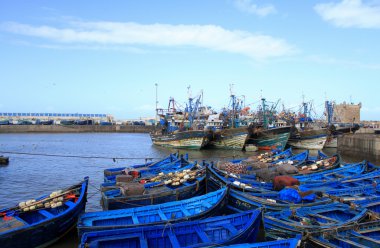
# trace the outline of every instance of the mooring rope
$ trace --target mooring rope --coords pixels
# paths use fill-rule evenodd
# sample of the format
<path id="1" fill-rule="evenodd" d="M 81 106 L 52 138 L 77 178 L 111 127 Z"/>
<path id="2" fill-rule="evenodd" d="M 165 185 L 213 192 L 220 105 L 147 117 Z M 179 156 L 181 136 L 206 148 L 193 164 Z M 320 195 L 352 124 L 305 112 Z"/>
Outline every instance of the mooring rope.
<path id="1" fill-rule="evenodd" d="M 155 159 L 159 160 L 163 158 L 163 156 L 162 157 L 117 157 L 97 156 L 93 156 L 73 155 L 56 154 L 40 153 L 32 153 L 26 152 L 6 151 L 0 151 L 0 153 L 7 154 L 21 155 L 34 156 L 58 157 L 70 158 L 91 159 L 109 159 L 114 161 L 119 160 L 143 160 L 147 161 L 149 160 L 151 161 Z M 208 157 L 215 158 L 236 158 L 237 156 L 238 155 L 220 156 L 212 156 L 212 155 Z M 197 159 L 205 159 L 205 157 L 191 157 L 192 160 Z M 244 157 L 243 153 L 241 157 Z M 164 155 L 164 156 L 168 156 L 169 155 Z"/>

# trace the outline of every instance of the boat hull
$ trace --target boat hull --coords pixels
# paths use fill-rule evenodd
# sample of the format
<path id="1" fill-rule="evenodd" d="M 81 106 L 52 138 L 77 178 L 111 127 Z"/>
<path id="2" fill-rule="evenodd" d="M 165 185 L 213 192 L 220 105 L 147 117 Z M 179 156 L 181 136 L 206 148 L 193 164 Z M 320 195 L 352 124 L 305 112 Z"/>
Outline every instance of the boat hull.
<path id="1" fill-rule="evenodd" d="M 12 232 L 6 233 L 2 235 L 0 233 L 0 243 L 2 248 L 13 248 L 36 247 L 46 247 L 52 244 L 67 233 L 76 226 L 79 216 L 84 212 L 87 199 L 88 178 L 82 183 L 81 194 L 75 206 L 71 207 L 68 211 L 58 215 L 46 221 L 42 221 L 29 227 L 19 228 Z M 48 210 L 39 210 L 45 213 Z M 37 210 L 35 214 L 39 213 Z"/>
<path id="2" fill-rule="evenodd" d="M 206 132 L 202 131 L 184 131 L 186 132 L 181 132 L 169 134 L 150 134 L 151 138 L 154 145 L 179 149 L 200 149 L 204 147 L 208 142 L 208 137 Z"/>
<path id="3" fill-rule="evenodd" d="M 102 198 L 101 203 L 104 210 L 110 210 L 128 208 L 133 208 L 139 206 L 144 206 L 164 203 L 174 201 L 182 200 L 191 198 L 197 196 L 202 195 L 206 192 L 205 177 L 203 177 L 195 182 L 188 186 L 181 187 L 177 189 L 168 190 L 151 194 L 131 196 L 123 196 L 111 198 L 106 196 L 106 192 L 102 192 Z"/>
<path id="4" fill-rule="evenodd" d="M 254 133 L 250 134 L 250 137 L 247 143 L 252 144 L 257 147 L 258 150 L 283 150 L 285 147 L 288 141 L 290 134 L 291 127 L 281 127 L 277 128 L 269 129 Z"/>
<path id="5" fill-rule="evenodd" d="M 203 195 L 191 198 L 186 200 L 170 202 L 156 205 L 133 208 L 108 211 L 87 213 L 81 216 L 78 222 L 78 232 L 80 237 L 86 232 L 98 231 L 114 229 L 131 228 L 146 226 L 171 224 L 186 221 L 202 219 L 222 214 L 225 206 L 227 204 L 228 188 L 223 188 L 223 189 Z"/>
<path id="6" fill-rule="evenodd" d="M 218 132 L 214 133 L 213 137 L 210 141 L 209 143 L 210 147 L 221 149 L 241 150 L 243 149 L 247 139 L 248 135 L 248 131 L 247 127 L 241 127 L 237 128 L 233 128 L 221 130 Z"/>
<path id="7" fill-rule="evenodd" d="M 328 134 L 328 130 L 326 128 L 322 128 L 320 129 L 302 130 L 300 131 L 295 129 L 293 133 L 291 135 L 288 142 L 288 145 L 295 148 L 302 149 L 318 150 L 322 150 L 325 145 L 327 138 Z"/>
<path id="8" fill-rule="evenodd" d="M 177 223 L 169 225 L 159 225 L 153 226 L 111 230 L 85 233 L 82 237 L 80 247 L 142 247 L 206 247 L 228 245 L 246 242 L 255 242 L 259 237 L 262 220 L 262 215 L 260 210 L 249 211 L 249 212 L 209 218 L 203 220 L 187 221 L 181 223 Z"/>
<path id="9" fill-rule="evenodd" d="M 304 139 L 289 140 L 288 143 L 289 146 L 299 149 L 320 150 L 322 150 L 325 145 L 327 138 L 327 136 L 325 135 L 321 137 L 310 138 Z"/>

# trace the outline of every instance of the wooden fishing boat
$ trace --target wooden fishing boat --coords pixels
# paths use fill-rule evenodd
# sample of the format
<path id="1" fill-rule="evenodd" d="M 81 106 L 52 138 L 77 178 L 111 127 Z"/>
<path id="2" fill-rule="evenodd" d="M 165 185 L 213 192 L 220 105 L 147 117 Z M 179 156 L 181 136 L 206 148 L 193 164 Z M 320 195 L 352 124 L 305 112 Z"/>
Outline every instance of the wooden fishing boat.
<path id="1" fill-rule="evenodd" d="M 247 137 L 248 139 L 248 129 L 245 125 L 240 127 L 228 128 L 214 131 L 212 137 L 209 142 L 208 146 L 212 148 L 225 149 L 243 150 L 244 147 L 246 143 Z"/>
<path id="2" fill-rule="evenodd" d="M 108 210 L 137 207 L 142 206 L 151 205 L 186 199 L 204 194 L 205 192 L 205 181 L 204 170 L 200 170 L 195 177 L 195 178 L 190 181 L 186 181 L 178 185 L 173 185 L 174 183 L 161 182 L 145 184 L 136 183 L 126 184 L 126 187 L 122 188 L 109 190 L 102 193 L 102 197 L 101 201 L 103 210 Z"/>
<path id="3" fill-rule="evenodd" d="M 246 202 L 245 205 L 249 204 L 250 205 L 275 210 L 280 210 L 286 208 L 291 208 L 295 207 L 299 204 L 304 205 L 304 204 L 315 205 L 323 204 L 327 201 L 332 200 L 343 202 L 353 203 L 358 206 L 367 208 L 376 212 L 380 212 L 378 200 L 380 197 L 380 182 L 379 178 L 373 178 L 370 177 L 366 178 L 357 178 L 353 180 L 341 181 L 335 184 L 331 184 L 330 187 L 323 187 L 323 183 L 321 184 L 314 185 L 314 187 L 308 188 L 303 185 L 299 186 L 299 192 L 305 192 L 309 190 L 313 193 L 319 192 L 319 196 L 307 197 L 299 199 L 294 196 L 290 198 L 286 197 L 287 192 L 277 192 L 273 191 L 261 192 L 251 192 L 231 191 L 229 199 L 232 203 L 235 198 L 241 198 L 240 201 Z M 239 196 L 233 194 L 241 192 L 243 194 Z"/>
<path id="4" fill-rule="evenodd" d="M 249 138 L 247 141 L 247 144 L 251 144 L 257 147 L 258 150 L 271 150 L 276 149 L 283 150 L 287 144 L 290 134 L 291 128 L 290 126 L 270 128 L 266 129 L 261 126 L 253 126 L 248 130 L 250 131 Z"/>
<path id="5" fill-rule="evenodd" d="M 170 179 L 177 174 L 184 173 L 191 171 L 195 171 L 204 168 L 207 164 L 203 161 L 201 165 L 196 161 L 189 163 L 186 160 L 186 163 L 182 163 L 179 161 L 178 163 L 174 163 L 170 166 L 166 166 L 162 169 L 158 168 L 154 168 L 145 170 L 125 170 L 125 176 L 121 175 L 116 176 L 114 180 L 108 180 L 107 182 L 100 185 L 101 191 L 112 189 L 117 186 L 126 183 L 138 182 L 147 183 L 155 183 L 154 186 L 158 182 L 162 182 Z"/>
<path id="6" fill-rule="evenodd" d="M 327 139 L 328 131 L 326 128 L 321 128 L 317 129 L 303 130 L 299 130 L 296 132 L 291 134 L 291 135 L 288 141 L 288 145 L 295 148 L 304 149 L 309 149 L 322 150 L 325 144 Z"/>
<path id="7" fill-rule="evenodd" d="M 9 157 L 0 156 L 0 165 L 8 165 L 9 163 Z"/>
<path id="8" fill-rule="evenodd" d="M 379 219 L 370 221 L 363 223 L 351 225 L 344 226 L 330 231 L 325 231 L 321 233 L 315 233 L 312 235 L 310 235 L 307 241 L 308 246 L 313 247 L 337 248 L 343 247 L 348 248 L 359 248 L 357 247 L 366 248 L 375 248 L 380 247 L 380 223 Z"/>
<path id="9" fill-rule="evenodd" d="M 210 164 L 207 169 L 207 173 L 209 177 L 214 178 L 214 181 L 219 182 L 218 185 L 225 185 L 231 183 L 235 189 L 243 191 L 258 192 L 259 189 L 272 190 L 273 188 L 273 184 L 271 181 L 269 182 L 260 181 L 256 180 L 256 177 L 261 177 L 259 170 L 252 172 L 248 172 L 251 174 L 239 174 L 229 173 L 230 170 L 222 170 L 218 169 L 214 164 Z M 329 166 L 318 168 L 317 172 L 321 173 L 331 168 L 337 168 L 340 163 L 340 156 L 335 155 L 328 159 L 333 159 L 329 165 Z M 282 165 L 273 165 L 272 169 L 271 167 L 267 168 L 266 170 L 273 171 L 273 175 L 279 175 L 282 173 L 277 172 Z M 295 168 L 305 163 L 307 155 L 307 153 L 302 153 L 302 158 L 295 164 Z M 300 168 L 294 172 L 299 173 L 299 175 L 303 175 L 309 173 L 311 173 L 307 175 L 314 175 L 308 170 Z M 319 184 L 314 186 L 315 188 L 326 181 L 321 180 L 323 177 L 319 173 L 320 181 L 313 181 L 314 184 Z M 307 181 L 307 177 L 305 176 L 299 180 L 303 183 L 312 183 Z M 292 176 L 297 177 L 298 174 L 292 174 Z M 305 182 L 301 181 L 305 178 Z M 296 159 L 291 161 L 297 161 Z"/>
<path id="10" fill-rule="evenodd" d="M 361 174 L 367 171 L 367 162 L 365 161 L 361 161 L 363 162 L 342 165 L 342 167 L 340 167 L 326 171 L 317 172 L 309 174 L 301 175 L 295 175 L 294 177 L 298 179 L 300 181 L 304 183 L 310 182 L 321 181 L 326 181 L 337 180 Z"/>
<path id="11" fill-rule="evenodd" d="M 340 227 L 341 226 L 359 222 L 368 217 L 369 211 L 364 208 L 354 208 L 346 204 L 334 202 L 329 204 L 293 209 L 288 209 L 277 212 L 266 213 L 265 218 L 265 222 L 270 222 L 272 226 L 283 227 L 291 229 L 301 230 L 303 232 L 314 232 L 326 229 L 327 230 Z"/>
<path id="12" fill-rule="evenodd" d="M 224 216 L 213 217 L 202 220 L 198 220 L 167 225 L 147 226 L 134 228 L 110 230 L 85 233 L 82 237 L 80 247 L 111 247 L 109 248 L 118 247 L 205 247 L 227 245 L 245 242 L 255 242 L 258 236 L 262 218 L 260 209 L 244 213 L 240 213 Z"/>
<path id="13" fill-rule="evenodd" d="M 281 239 L 273 241 L 269 241 L 256 243 L 247 243 L 224 246 L 222 247 L 235 248 L 297 248 L 299 245 L 301 241 L 300 236 L 295 238 L 289 239 Z"/>
<path id="14" fill-rule="evenodd" d="M 174 153 L 156 162 L 151 161 L 141 164 L 135 164 L 122 167 L 113 168 L 109 168 L 104 170 L 104 174 L 105 178 L 107 176 L 121 174 L 121 172 L 127 168 L 135 168 L 135 169 L 151 167 L 149 168 L 157 168 L 165 164 L 173 162 L 179 159 L 179 157 L 180 157 L 178 153 Z M 186 155 L 182 155 L 183 158 L 188 159 L 188 154 L 184 154 Z"/>
<path id="15" fill-rule="evenodd" d="M 209 141 L 208 138 L 208 133 L 202 130 L 191 130 L 187 131 L 181 131 L 170 133 L 163 134 L 158 132 L 151 133 L 150 136 L 153 143 L 155 145 L 179 149 L 200 149 L 207 145 Z"/>
<path id="16" fill-rule="evenodd" d="M 299 203 L 295 203 L 287 201 L 281 200 L 279 196 L 278 192 L 274 192 L 260 193 L 256 194 L 249 192 L 242 192 L 234 189 L 230 189 L 228 200 L 228 208 L 233 211 L 239 212 L 242 211 L 246 211 L 252 209 L 262 208 L 266 212 L 281 211 L 285 209 L 290 209 L 320 205 L 331 203 L 333 200 L 328 197 L 323 197 L 317 198 L 313 201 L 304 200 Z"/>
<path id="17" fill-rule="evenodd" d="M 197 165 L 197 161 L 195 161 L 191 163 L 187 160 L 186 160 L 181 157 L 181 158 L 174 161 L 174 162 L 163 164 L 161 164 L 161 167 L 156 167 L 150 168 L 152 167 L 133 169 L 135 168 L 127 168 L 123 170 L 118 174 L 114 173 L 114 175 L 109 176 L 105 176 L 104 179 L 105 183 L 115 183 L 116 181 L 117 176 L 122 175 L 134 175 L 134 177 L 141 178 L 145 178 L 152 177 L 162 172 L 162 173 L 166 173 L 173 172 L 179 170 L 191 169 L 192 168 L 196 165 Z"/>
<path id="18" fill-rule="evenodd" d="M 267 152 L 257 155 L 248 157 L 249 158 L 242 158 L 231 160 L 230 163 L 236 164 L 240 164 L 242 163 L 248 166 L 252 164 L 261 163 L 273 163 L 277 162 L 281 160 L 287 159 L 292 156 L 294 155 L 291 148 L 290 148 L 283 151 L 277 150 L 275 150 Z"/>
<path id="19" fill-rule="evenodd" d="M 186 221 L 210 217 L 220 214 L 227 202 L 228 188 L 224 188 L 217 191 L 185 200 L 170 202 L 156 205 L 133 208 L 107 211 L 86 213 L 81 216 L 78 222 L 78 230 L 79 236 L 86 232 L 133 227 L 171 223 Z"/>
<path id="20" fill-rule="evenodd" d="M 22 202 L 18 206 L 0 210 L 0 243 L 2 248 L 46 247 L 52 244 L 65 235 L 70 230 L 75 227 L 79 216 L 85 211 L 85 207 L 87 195 L 88 177 L 86 177 L 83 182 L 58 192 L 54 192 L 50 195 L 41 197 L 33 201 Z"/>
<path id="21" fill-rule="evenodd" d="M 245 160 L 235 160 L 225 163 L 218 163 L 218 168 L 214 167 L 217 172 L 223 175 L 232 174 L 234 175 L 230 175 L 233 177 L 256 180 L 256 173 L 275 170 L 277 164 L 292 164 L 293 166 L 297 166 L 306 163 L 308 156 L 309 152 L 307 150 L 303 152 L 293 156 L 289 156 L 289 153 L 291 153 L 291 150 L 287 150 L 276 156 L 262 159 L 262 157 L 258 162 L 256 158 Z"/>

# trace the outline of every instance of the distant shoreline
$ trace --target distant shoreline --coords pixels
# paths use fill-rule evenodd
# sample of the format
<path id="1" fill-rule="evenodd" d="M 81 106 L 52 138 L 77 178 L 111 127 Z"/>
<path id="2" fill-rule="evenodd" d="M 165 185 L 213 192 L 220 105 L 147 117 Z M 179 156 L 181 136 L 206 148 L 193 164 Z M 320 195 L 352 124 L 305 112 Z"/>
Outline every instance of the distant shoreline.
<path id="1" fill-rule="evenodd" d="M 96 132 L 124 133 L 148 133 L 154 130 L 154 126 L 123 125 L 102 126 L 100 125 L 66 125 L 68 126 L 62 125 L 0 125 L 0 133 L 73 133 Z"/>

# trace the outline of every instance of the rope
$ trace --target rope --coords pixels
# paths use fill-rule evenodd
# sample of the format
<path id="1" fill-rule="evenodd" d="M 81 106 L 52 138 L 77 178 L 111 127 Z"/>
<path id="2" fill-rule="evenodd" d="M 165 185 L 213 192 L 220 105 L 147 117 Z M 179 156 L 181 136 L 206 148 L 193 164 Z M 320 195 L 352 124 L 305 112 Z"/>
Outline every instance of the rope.
<path id="1" fill-rule="evenodd" d="M 136 159 L 145 160 L 161 159 L 164 157 L 117 157 L 97 156 L 91 156 L 71 155 L 57 154 L 37 153 L 20 152 L 10 151 L 0 151 L 0 153 L 9 154 L 20 155 L 35 156 L 56 157 L 70 158 L 91 159 L 109 159 L 114 161 L 119 160 L 138 160 Z M 230 155 L 228 156 L 219 156 L 217 157 L 211 156 L 212 158 L 216 158 L 220 159 L 225 158 L 234 158 L 237 156 L 235 155 Z M 192 157 L 192 159 L 202 159 L 205 157 Z"/>

